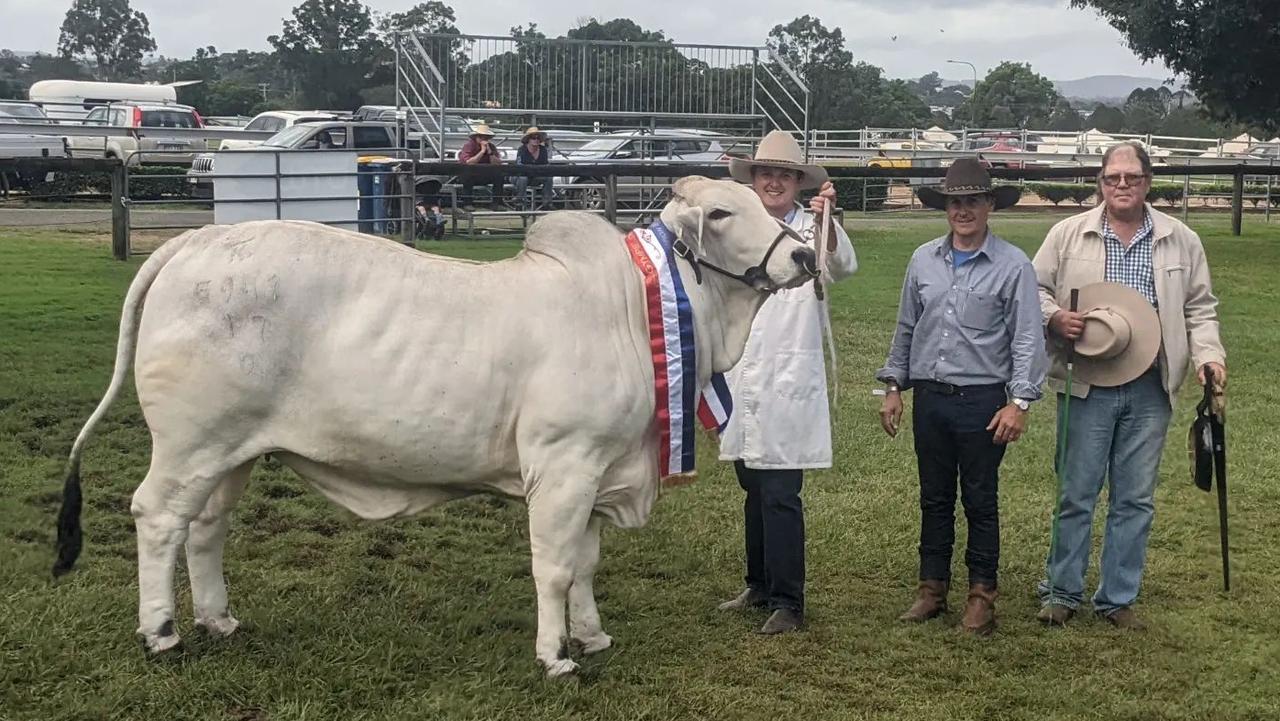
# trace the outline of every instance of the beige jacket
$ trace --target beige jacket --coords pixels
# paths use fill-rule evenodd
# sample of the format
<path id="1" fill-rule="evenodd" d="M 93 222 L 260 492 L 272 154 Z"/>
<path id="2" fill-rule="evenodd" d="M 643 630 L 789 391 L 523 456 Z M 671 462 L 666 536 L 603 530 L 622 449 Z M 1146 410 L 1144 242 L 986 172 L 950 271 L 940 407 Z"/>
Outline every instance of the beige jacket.
<path id="1" fill-rule="evenodd" d="M 1197 234 L 1180 221 L 1147 206 L 1154 228 L 1152 255 L 1162 340 L 1159 358 L 1163 384 L 1172 402 L 1192 363 L 1196 369 L 1211 361 L 1225 364 L 1225 351 L 1220 340 L 1216 298 L 1212 292 L 1209 270 L 1201 241 Z M 1105 247 L 1101 236 L 1103 210 L 1101 206 L 1059 222 L 1051 229 L 1033 261 L 1040 288 L 1041 308 L 1046 325 L 1055 312 L 1069 305 L 1070 290 L 1105 280 Z M 1046 346 L 1052 361 L 1049 377 L 1049 387 L 1058 393 L 1064 391 L 1066 342 L 1050 333 Z M 1074 380 L 1071 395 L 1083 398 L 1088 395 L 1089 385 Z"/>

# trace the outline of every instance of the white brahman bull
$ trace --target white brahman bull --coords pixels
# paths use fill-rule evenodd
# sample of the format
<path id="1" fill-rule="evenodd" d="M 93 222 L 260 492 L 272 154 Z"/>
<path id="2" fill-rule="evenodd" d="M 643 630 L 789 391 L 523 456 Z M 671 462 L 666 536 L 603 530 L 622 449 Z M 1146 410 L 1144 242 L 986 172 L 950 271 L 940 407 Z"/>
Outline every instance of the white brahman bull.
<path id="1" fill-rule="evenodd" d="M 120 391 L 134 355 L 137 396 L 154 441 L 150 469 L 132 498 L 139 562 L 139 633 L 150 653 L 176 646 L 173 576 L 177 551 L 185 543 L 196 624 L 217 635 L 231 634 L 239 625 L 229 612 L 221 561 L 230 512 L 243 492 L 256 459 L 271 453 L 336 503 L 367 519 L 404 516 L 470 493 L 493 493 L 526 500 L 538 608 L 536 657 L 553 677 L 577 669 L 563 650 L 567 636 L 589 653 L 608 648 L 592 589 L 602 519 L 626 528 L 644 525 L 659 488 L 654 379 L 642 280 L 616 228 L 589 213 L 551 213 L 531 228 L 523 251 L 509 260 L 479 263 L 422 254 L 389 241 L 305 222 L 269 221 L 194 230 L 164 244 L 142 265 L 125 298 L 114 372 L 108 390 L 73 445 L 59 523 L 57 574 L 70 570 L 81 548 L 79 459 L 90 433 Z M 766 291 L 805 282 L 815 266 L 813 250 L 769 215 L 746 186 L 696 177 L 680 180 L 660 217 L 691 249 L 694 260 L 747 274 L 738 279 L 704 271 L 698 285 L 688 260 L 679 261 L 695 316 L 698 387 L 737 362 Z"/>

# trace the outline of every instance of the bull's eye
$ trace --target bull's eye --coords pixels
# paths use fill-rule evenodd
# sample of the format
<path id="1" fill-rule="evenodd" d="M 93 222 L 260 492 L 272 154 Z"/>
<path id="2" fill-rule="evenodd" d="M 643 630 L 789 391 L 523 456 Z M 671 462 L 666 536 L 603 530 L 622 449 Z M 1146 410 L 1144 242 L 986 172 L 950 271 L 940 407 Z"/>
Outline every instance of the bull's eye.
<path id="1" fill-rule="evenodd" d="M 713 220 L 720 220 L 730 216 L 731 212 L 727 210 L 717 208 L 710 211 L 707 215 L 708 219 Z"/>

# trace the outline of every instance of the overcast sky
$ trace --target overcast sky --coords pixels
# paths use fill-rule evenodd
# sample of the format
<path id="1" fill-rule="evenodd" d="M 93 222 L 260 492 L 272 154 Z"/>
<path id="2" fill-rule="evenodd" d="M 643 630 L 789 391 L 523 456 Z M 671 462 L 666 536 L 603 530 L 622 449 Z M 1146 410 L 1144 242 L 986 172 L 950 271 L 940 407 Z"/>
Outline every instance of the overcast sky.
<path id="1" fill-rule="evenodd" d="M 1069 80 L 1092 75 L 1117 74 L 1164 78 L 1170 74 L 1162 64 L 1143 64 L 1125 47 L 1119 34 L 1091 11 L 1071 9 L 1067 0 L 811 0 L 805 3 L 758 0 L 702 0 L 592 0 L 588 2 L 564 0 L 452 0 L 462 33 L 505 35 L 510 27 L 535 22 L 550 36 L 559 35 L 586 18 L 628 17 L 648 29 L 660 29 L 678 42 L 762 45 L 771 27 L 807 13 L 818 17 L 829 27 L 840 27 L 855 58 L 883 67 L 890 77 L 914 78 L 936 69 L 947 79 L 971 78 L 969 67 L 945 64 L 949 58 L 975 63 L 980 76 L 1004 59 L 1030 63 L 1037 71 L 1055 80 Z M 160 54 L 188 58 L 198 46 L 213 45 L 220 50 L 267 49 L 266 36 L 280 31 L 282 21 L 300 0 L 132 0 L 132 6 L 146 13 Z M 0 0 L 0 48 L 52 51 L 56 46 L 58 29 L 71 0 Z M 392 12 L 410 8 L 415 0 L 371 0 L 373 10 Z"/>

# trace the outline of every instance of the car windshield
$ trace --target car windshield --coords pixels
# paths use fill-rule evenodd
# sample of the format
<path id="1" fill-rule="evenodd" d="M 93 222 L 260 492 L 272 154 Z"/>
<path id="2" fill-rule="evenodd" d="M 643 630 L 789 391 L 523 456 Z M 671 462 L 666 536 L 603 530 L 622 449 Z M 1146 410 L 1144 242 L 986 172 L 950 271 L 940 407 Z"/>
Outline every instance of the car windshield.
<path id="1" fill-rule="evenodd" d="M 612 137 L 610 138 L 601 138 L 587 142 L 579 148 L 567 152 L 568 157 L 583 159 L 601 159 L 618 150 L 632 138 L 628 137 L 619 138 Z"/>
<path id="2" fill-rule="evenodd" d="M 11 103 L 0 103 L 0 114 L 11 117 L 35 120 L 42 123 L 47 120 L 46 116 L 43 111 L 39 107 L 31 105 Z"/>
<path id="3" fill-rule="evenodd" d="M 265 141 L 263 145 L 271 147 L 288 148 L 293 148 L 298 144 L 316 128 L 305 125 L 294 125 L 272 136 Z"/>

